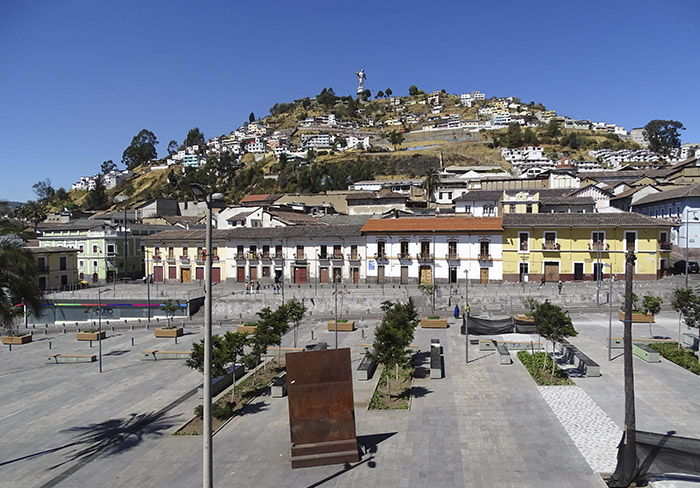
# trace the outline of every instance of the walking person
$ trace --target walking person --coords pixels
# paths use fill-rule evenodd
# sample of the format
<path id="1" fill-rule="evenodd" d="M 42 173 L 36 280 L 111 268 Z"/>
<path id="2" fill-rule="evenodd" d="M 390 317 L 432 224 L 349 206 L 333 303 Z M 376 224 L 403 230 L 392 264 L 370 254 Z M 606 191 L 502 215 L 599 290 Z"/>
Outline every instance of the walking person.
<path id="1" fill-rule="evenodd" d="M 248 281 L 246 281 L 245 286 L 245 290 L 246 294 L 249 294 L 250 292 L 250 285 Z"/>
<path id="2" fill-rule="evenodd" d="M 563 284 L 561 280 L 559 280 L 558 285 L 558 290 L 560 296 L 562 291 L 563 285 Z"/>
<path id="3" fill-rule="evenodd" d="M 454 318 L 457 319 L 459 318 L 459 306 L 457 305 L 455 305 L 454 312 Z"/>
<path id="4" fill-rule="evenodd" d="M 259 281 L 257 282 L 256 283 L 256 295 L 259 291 L 261 286 Z"/>
<path id="5" fill-rule="evenodd" d="M 539 289 L 541 289 L 546 283 L 546 279 L 544 275 L 543 275 L 541 279 L 540 286 L 539 284 Z"/>

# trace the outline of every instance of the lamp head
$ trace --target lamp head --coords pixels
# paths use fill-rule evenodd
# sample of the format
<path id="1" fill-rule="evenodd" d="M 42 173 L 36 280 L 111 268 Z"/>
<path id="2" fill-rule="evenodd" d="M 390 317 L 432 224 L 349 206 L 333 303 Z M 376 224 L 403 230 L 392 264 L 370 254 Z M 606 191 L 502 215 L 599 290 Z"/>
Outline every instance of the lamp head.
<path id="1" fill-rule="evenodd" d="M 202 197 L 206 197 L 207 193 L 204 189 L 201 184 L 197 183 L 191 183 L 190 186 L 195 196 L 202 198 Z"/>

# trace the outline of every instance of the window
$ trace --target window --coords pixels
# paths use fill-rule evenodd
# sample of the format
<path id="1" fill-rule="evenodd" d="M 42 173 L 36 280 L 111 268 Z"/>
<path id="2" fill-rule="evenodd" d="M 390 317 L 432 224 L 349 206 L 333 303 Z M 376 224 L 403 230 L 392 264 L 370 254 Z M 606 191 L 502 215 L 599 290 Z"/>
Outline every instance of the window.
<path id="1" fill-rule="evenodd" d="M 81 268 L 84 267 L 84 261 L 80 260 L 82 261 L 79 261 L 79 265 Z"/>
<path id="2" fill-rule="evenodd" d="M 428 241 L 421 241 L 420 245 L 421 253 L 421 258 L 426 259 L 430 258 L 430 242 Z"/>
<path id="3" fill-rule="evenodd" d="M 98 252 L 98 247 L 97 245 L 93 245 L 93 254 L 97 254 Z"/>
<path id="4" fill-rule="evenodd" d="M 107 253 L 110 254 L 114 254 L 115 252 L 115 245 L 113 244 L 108 244 L 107 247 Z"/>
<path id="5" fill-rule="evenodd" d="M 270 255 L 270 246 L 268 245 L 263 245 L 262 250 L 263 248 L 262 254 L 263 252 L 263 258 L 268 259 L 269 259 Z"/>
<path id="6" fill-rule="evenodd" d="M 336 259 L 342 259 L 342 253 L 341 246 L 339 245 L 334 245 L 333 248 L 333 258 Z"/>
<path id="7" fill-rule="evenodd" d="M 244 246 L 242 245 L 238 245 L 237 248 L 237 256 L 239 259 L 244 257 Z"/>
<path id="8" fill-rule="evenodd" d="M 84 251 L 84 246 L 81 244 L 79 247 L 79 253 L 83 253 Z"/>
<path id="9" fill-rule="evenodd" d="M 386 254 L 385 253 L 385 244 L 387 244 L 383 241 L 378 241 L 377 244 L 377 253 L 376 257 L 377 259 L 381 259 L 385 258 Z"/>
<path id="10" fill-rule="evenodd" d="M 516 204 L 510 204 L 509 207 L 509 213 L 516 213 Z"/>
<path id="11" fill-rule="evenodd" d="M 305 259 L 304 252 L 304 246 L 302 245 L 297 245 L 296 248 L 296 259 Z"/>
<path id="12" fill-rule="evenodd" d="M 556 232 L 545 232 L 544 235 L 544 249 L 552 250 L 553 249 L 559 249 L 559 245 L 556 242 Z"/>
<path id="13" fill-rule="evenodd" d="M 266 278 L 270 277 L 270 267 L 268 266 L 263 266 L 262 269 L 262 277 Z"/>
<path id="14" fill-rule="evenodd" d="M 158 247 L 154 247 L 154 257 L 160 257 L 160 248 Z"/>
<path id="15" fill-rule="evenodd" d="M 196 258 L 198 261 L 203 261 L 205 260 L 205 256 L 204 251 L 202 247 L 197 247 L 197 251 Z"/>
<path id="16" fill-rule="evenodd" d="M 174 260 L 174 247 L 169 247 L 168 250 L 168 259 L 170 260 Z"/>
<path id="17" fill-rule="evenodd" d="M 327 245 L 321 245 L 320 248 L 320 253 L 319 255 L 320 259 L 328 259 Z"/>
<path id="18" fill-rule="evenodd" d="M 93 261 L 93 269 L 96 269 L 98 267 L 98 263 L 97 261 Z"/>
<path id="19" fill-rule="evenodd" d="M 636 232 L 632 231 L 628 232 L 625 232 L 626 249 L 627 251 L 631 250 L 634 251 L 636 250 Z"/>
<path id="20" fill-rule="evenodd" d="M 526 206 L 526 213 L 530 214 L 533 213 L 533 205 L 529 203 Z"/>
<path id="21" fill-rule="evenodd" d="M 591 250 L 606 250 L 605 237 L 605 231 L 592 232 L 592 243 Z"/>
<path id="22" fill-rule="evenodd" d="M 256 258 L 257 256 L 257 246 L 255 245 L 251 245 L 249 248 L 249 257 L 252 258 Z"/>
<path id="23" fill-rule="evenodd" d="M 490 243 L 487 241 L 480 241 L 480 259 L 490 259 L 489 246 Z"/>
<path id="24" fill-rule="evenodd" d="M 60 257 L 59 258 L 59 266 L 61 271 L 66 270 L 67 268 L 67 258 L 64 256 Z"/>
<path id="25" fill-rule="evenodd" d="M 408 248 L 409 250 L 409 245 L 408 241 L 402 241 L 400 244 L 400 258 L 407 259 L 409 256 Z"/>
<path id="26" fill-rule="evenodd" d="M 525 232 L 520 232 L 519 235 L 519 250 L 522 251 L 528 251 L 529 249 L 529 233 Z"/>
<path id="27" fill-rule="evenodd" d="M 467 213 L 471 213 L 471 205 L 465 205 L 465 212 Z"/>
<path id="28" fill-rule="evenodd" d="M 448 244 L 448 259 L 457 259 L 457 242 L 455 241 L 449 241 Z"/>
<path id="29" fill-rule="evenodd" d="M 182 256 L 184 257 L 188 257 L 188 247 L 183 247 L 182 250 L 182 254 L 183 252 Z"/>
<path id="30" fill-rule="evenodd" d="M 282 245 L 276 245 L 275 249 L 276 257 L 281 259 L 283 256 Z"/>
<path id="31" fill-rule="evenodd" d="M 350 259 L 355 260 L 359 259 L 358 252 L 358 246 L 356 245 L 351 245 Z"/>

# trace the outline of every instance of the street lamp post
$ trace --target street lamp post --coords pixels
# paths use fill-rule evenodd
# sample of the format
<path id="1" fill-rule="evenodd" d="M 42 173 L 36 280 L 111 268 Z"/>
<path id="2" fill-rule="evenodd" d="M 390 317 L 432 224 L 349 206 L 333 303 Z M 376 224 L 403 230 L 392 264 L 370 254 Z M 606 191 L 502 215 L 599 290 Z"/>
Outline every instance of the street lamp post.
<path id="1" fill-rule="evenodd" d="M 147 323 L 150 324 L 151 318 L 151 311 L 150 288 L 151 274 L 150 272 L 148 254 L 149 256 L 150 251 L 144 248 L 144 253 L 146 256 L 146 270 L 145 268 L 146 273 L 147 293 Z"/>
<path id="2" fill-rule="evenodd" d="M 335 272 L 333 277 L 334 284 L 335 306 L 335 349 L 339 348 L 338 347 L 338 290 L 337 288 L 338 276 Z"/>
<path id="3" fill-rule="evenodd" d="M 212 265 L 212 204 L 214 200 L 220 200 L 224 196 L 220 193 L 209 194 L 199 183 L 192 183 L 191 188 L 196 197 L 203 198 L 206 204 L 206 246 L 205 279 L 206 287 L 205 292 L 204 345 L 203 422 L 203 488 L 213 488 L 212 417 L 211 413 L 212 399 L 211 389 L 212 377 L 212 350 L 211 346 L 212 328 L 212 279 L 211 275 Z"/>
<path id="4" fill-rule="evenodd" d="M 101 343 L 102 335 L 101 322 L 102 310 L 101 297 L 102 293 L 109 291 L 109 289 L 103 289 L 98 291 L 98 342 L 99 364 L 99 372 L 101 373 L 103 372 L 102 363 L 102 348 Z"/>
<path id="5" fill-rule="evenodd" d="M 468 345 L 469 347 L 468 330 L 468 320 L 469 316 L 468 312 L 469 308 L 468 301 L 468 283 L 469 285 L 468 276 L 468 269 L 465 269 L 465 302 L 463 312 L 464 321 L 465 329 L 465 359 L 467 364 L 469 362 Z"/>
<path id="6" fill-rule="evenodd" d="M 608 345 L 608 360 L 611 361 L 612 359 L 611 347 L 612 339 L 612 319 L 613 307 L 612 303 L 613 297 L 613 281 L 614 277 L 612 264 L 608 263 L 602 263 L 603 267 L 607 266 L 610 268 L 609 291 L 609 295 L 608 299 L 609 305 L 609 322 Z"/>
<path id="7" fill-rule="evenodd" d="M 600 305 L 600 298 L 601 276 L 601 247 L 602 243 L 600 239 L 600 221 L 597 221 L 596 240 L 595 242 L 597 254 L 597 266 L 595 275 L 597 292 L 596 295 L 596 305 Z"/>

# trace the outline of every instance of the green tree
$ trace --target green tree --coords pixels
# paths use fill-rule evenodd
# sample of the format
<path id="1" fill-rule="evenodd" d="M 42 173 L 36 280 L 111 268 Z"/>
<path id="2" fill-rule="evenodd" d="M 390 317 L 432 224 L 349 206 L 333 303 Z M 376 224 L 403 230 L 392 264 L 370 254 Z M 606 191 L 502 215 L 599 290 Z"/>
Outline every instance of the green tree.
<path id="1" fill-rule="evenodd" d="M 414 96 L 418 95 L 419 91 L 419 90 L 415 85 L 411 85 L 408 90 L 409 97 L 410 96 Z"/>
<path id="2" fill-rule="evenodd" d="M 316 101 L 325 108 L 329 108 L 336 104 L 337 98 L 334 92 L 333 88 L 323 88 L 321 92 L 316 96 Z"/>
<path id="3" fill-rule="evenodd" d="M 254 112 L 251 112 L 248 119 L 250 123 L 254 122 L 256 120 Z"/>
<path id="4" fill-rule="evenodd" d="M 528 127 L 524 130 L 523 135 L 523 144 L 529 146 L 535 146 L 539 145 L 539 141 L 536 134 L 532 129 Z"/>
<path id="5" fill-rule="evenodd" d="M 167 328 L 171 328 L 171 322 L 174 316 L 180 309 L 180 304 L 179 300 L 174 303 L 171 299 L 167 300 L 167 301 L 160 305 L 159 309 L 165 314 L 167 322 Z"/>
<path id="6" fill-rule="evenodd" d="M 167 149 L 168 155 L 172 155 L 177 153 L 178 151 L 178 144 L 176 140 L 171 140 L 168 144 Z"/>
<path id="7" fill-rule="evenodd" d="M 375 97 L 376 98 L 383 98 L 384 96 L 384 92 L 380 90 L 381 91 L 378 91 Z"/>
<path id="8" fill-rule="evenodd" d="M 34 228 L 36 234 L 36 229 L 39 223 L 45 219 L 47 215 L 45 210 L 45 206 L 39 202 L 30 200 L 19 208 L 18 213 L 20 217 L 32 223 Z"/>
<path id="9" fill-rule="evenodd" d="M 386 96 L 389 97 L 391 96 L 393 92 L 392 91 L 390 88 L 387 88 L 385 91 Z"/>
<path id="10" fill-rule="evenodd" d="M 547 137 L 551 138 L 555 138 L 561 135 L 560 125 L 558 121 L 554 119 L 551 119 L 545 128 L 543 134 Z"/>
<path id="11" fill-rule="evenodd" d="M 294 331 L 293 347 L 297 348 L 297 342 L 298 328 L 307 310 L 305 305 L 295 298 L 291 298 L 293 299 L 286 301 L 282 308 L 284 315 L 286 321 L 291 323 Z"/>
<path id="12" fill-rule="evenodd" d="M 552 359 L 554 360 L 555 347 L 556 343 L 561 341 L 566 338 L 576 336 L 577 333 L 568 314 L 561 309 L 561 307 L 552 304 L 548 299 L 542 303 L 538 303 L 533 313 L 534 322 L 537 332 L 546 339 L 552 342 Z M 554 368 L 556 361 L 553 361 L 551 376 L 553 380 L 554 372 Z"/>
<path id="13" fill-rule="evenodd" d="M 106 160 L 108 161 L 104 161 L 101 165 L 101 171 L 103 175 L 106 175 L 113 171 L 117 169 L 117 165 L 111 160 Z"/>
<path id="14" fill-rule="evenodd" d="M 231 362 L 227 350 L 224 344 L 224 339 L 219 335 L 213 335 L 211 338 L 211 373 L 213 378 L 224 376 L 228 373 L 227 365 Z M 202 373 L 204 372 L 204 341 L 203 339 L 198 343 L 193 343 L 191 352 L 185 363 L 185 365 Z"/>
<path id="15" fill-rule="evenodd" d="M 398 381 L 398 369 L 400 365 L 404 365 L 408 362 L 407 349 L 413 340 L 415 329 L 418 323 L 418 314 L 411 299 L 406 304 L 384 301 L 381 306 L 384 315 L 381 323 L 375 330 L 375 338 L 371 355 L 379 362 L 387 368 L 395 367 L 395 377 Z M 389 389 L 389 397 L 392 394 Z"/>
<path id="16" fill-rule="evenodd" d="M 22 308 L 17 306 L 21 301 L 27 305 L 28 310 L 37 315 L 41 313 L 43 294 L 38 284 L 37 271 L 37 262 L 33 253 L 25 247 L 22 239 L 28 237 L 17 223 L 3 216 L 0 220 L 0 325 L 11 333 L 14 326 L 14 321 L 22 312 Z"/>
<path id="17" fill-rule="evenodd" d="M 95 187 L 88 194 L 84 203 L 87 210 L 102 210 L 107 208 L 109 204 L 108 198 L 102 175 L 98 175 L 95 180 Z"/>
<path id="18" fill-rule="evenodd" d="M 187 135 L 183 143 L 183 147 L 190 147 L 198 145 L 200 149 L 203 149 L 205 145 L 205 138 L 203 134 L 198 127 L 196 127 L 190 130 L 189 130 Z"/>
<path id="19" fill-rule="evenodd" d="M 516 123 L 509 124 L 507 133 L 504 140 L 505 144 L 508 148 L 515 148 L 523 146 L 523 137 L 521 129 L 520 124 Z"/>
<path id="20" fill-rule="evenodd" d="M 402 132 L 395 130 L 391 130 L 387 135 L 387 139 L 392 145 L 396 152 L 397 146 L 401 145 L 404 142 L 405 138 L 404 134 Z"/>
<path id="21" fill-rule="evenodd" d="M 427 200 L 432 201 L 433 197 L 433 193 L 440 184 L 441 178 L 439 171 L 435 168 L 430 168 L 423 174 L 424 180 L 423 178 L 422 188 L 426 190 Z"/>
<path id="22" fill-rule="evenodd" d="M 34 192 L 42 203 L 49 203 L 52 199 L 54 197 L 55 191 L 51 184 L 51 179 L 45 179 L 38 182 L 33 185 L 32 188 Z"/>
<path id="23" fill-rule="evenodd" d="M 371 92 L 369 89 L 365 89 L 362 93 L 364 100 L 369 100 L 371 96 Z"/>
<path id="24" fill-rule="evenodd" d="M 680 131 L 685 129 L 682 123 L 674 120 L 660 120 L 656 119 L 651 121 L 644 127 L 649 141 L 649 150 L 666 155 L 670 154 L 673 149 L 678 148 L 681 146 Z"/>
<path id="25" fill-rule="evenodd" d="M 150 131 L 146 129 L 142 129 L 132 140 L 130 145 L 124 151 L 122 157 L 122 162 L 128 169 L 132 169 L 138 165 L 147 163 L 149 161 L 157 158 L 156 146 L 158 142 L 155 135 Z"/>

